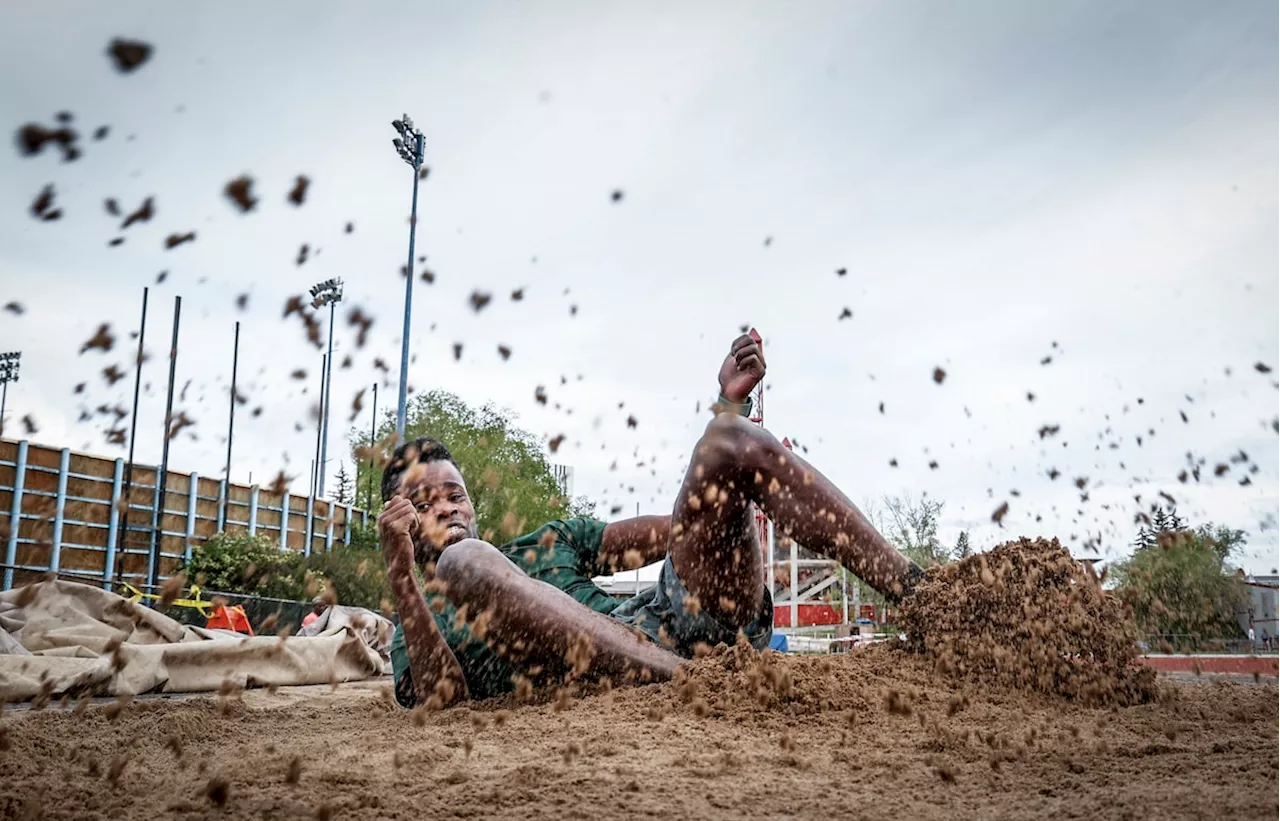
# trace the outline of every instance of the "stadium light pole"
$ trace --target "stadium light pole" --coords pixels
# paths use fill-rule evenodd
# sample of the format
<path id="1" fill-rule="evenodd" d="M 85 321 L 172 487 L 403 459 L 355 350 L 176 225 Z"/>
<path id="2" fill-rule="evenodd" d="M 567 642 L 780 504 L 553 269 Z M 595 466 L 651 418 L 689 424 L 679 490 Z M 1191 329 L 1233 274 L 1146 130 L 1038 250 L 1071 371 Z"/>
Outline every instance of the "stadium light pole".
<path id="1" fill-rule="evenodd" d="M 336 304 L 342 300 L 343 292 L 343 282 L 341 278 L 332 278 L 314 286 L 309 290 L 313 298 L 311 307 L 318 309 L 328 304 L 330 311 L 327 346 L 328 350 L 325 367 L 324 384 L 321 401 L 321 448 L 318 461 L 317 497 L 324 497 L 325 468 L 327 461 L 327 440 L 333 354 L 333 329 Z"/>
<path id="2" fill-rule="evenodd" d="M 377 402 L 378 382 L 372 383 L 372 398 L 371 431 L 369 447 L 371 456 L 369 468 L 368 489 L 366 496 L 366 510 L 372 509 L 373 505 L 373 475 L 376 461 L 372 454 L 375 446 L 376 438 Z"/>
<path id="3" fill-rule="evenodd" d="M 424 137 L 420 130 L 415 129 L 411 119 L 406 113 L 402 118 L 391 123 L 399 135 L 392 142 L 402 160 L 413 168 L 413 184 L 404 310 L 404 317 L 396 425 L 398 443 L 404 439 L 406 423 L 407 379 L 413 279 L 414 250 L 417 218 L 416 214 L 420 173 L 424 150 Z"/>
<path id="4" fill-rule="evenodd" d="M 7 403 L 7 386 L 10 381 L 19 382 L 19 373 L 21 352 L 15 351 L 0 354 L 0 436 L 3 436 L 5 407 Z"/>

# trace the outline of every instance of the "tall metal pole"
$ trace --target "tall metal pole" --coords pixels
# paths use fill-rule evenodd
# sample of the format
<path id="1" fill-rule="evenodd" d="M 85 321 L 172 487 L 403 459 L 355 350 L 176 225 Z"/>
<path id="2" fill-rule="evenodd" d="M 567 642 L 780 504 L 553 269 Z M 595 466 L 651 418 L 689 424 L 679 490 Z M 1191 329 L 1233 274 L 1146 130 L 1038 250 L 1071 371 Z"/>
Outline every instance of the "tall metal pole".
<path id="1" fill-rule="evenodd" d="M 7 387 L 8 381 L 6 378 L 0 385 L 0 413 L 0 437 L 2 437 L 3 433 L 5 409 L 7 402 Z"/>
<path id="2" fill-rule="evenodd" d="M 234 417 L 237 395 L 238 344 L 240 325 L 239 320 L 235 324 L 235 330 L 233 348 L 233 370 L 232 374 L 228 437 L 225 476 L 226 481 L 230 484 L 230 479 Z"/>
<path id="3" fill-rule="evenodd" d="M 422 134 L 416 134 L 412 168 L 414 173 L 405 297 L 400 376 L 398 391 L 397 420 L 396 427 L 398 443 L 404 440 L 405 434 L 411 307 L 414 276 L 413 271 L 416 225 L 417 219 L 416 214 L 421 163 L 424 150 L 424 138 Z"/>
<path id="4" fill-rule="evenodd" d="M 125 562 L 123 552 L 126 541 L 131 504 L 131 494 L 140 390 L 140 381 L 144 350 L 147 305 L 149 288 L 144 287 L 141 317 L 139 331 L 138 351 L 136 357 L 135 382 L 129 442 L 129 451 L 124 490 L 124 509 L 120 528 L 118 532 L 116 549 L 119 560 L 116 566 L 117 582 L 121 578 Z"/>
<path id="5" fill-rule="evenodd" d="M 175 296 L 175 303 L 165 415 L 165 431 L 162 452 L 162 457 L 157 487 L 159 491 L 152 518 L 151 559 L 147 582 L 148 586 L 154 586 L 159 575 L 159 568 L 163 542 L 162 526 L 167 494 L 167 469 L 171 440 L 170 433 L 177 361 L 181 303 L 181 296 Z"/>
<path id="6" fill-rule="evenodd" d="M 376 436 L 377 404 L 377 397 L 378 385 L 376 381 L 372 386 L 372 404 L 371 427 L 370 441 L 369 446 L 371 451 L 375 444 Z M 368 475 L 368 489 L 366 499 L 366 510 L 373 508 L 373 475 L 376 462 L 371 453 Z"/>
<path id="7" fill-rule="evenodd" d="M 327 463 L 327 442 L 333 354 L 333 338 L 334 316 L 337 302 L 329 302 L 330 312 L 328 335 L 328 351 L 326 363 L 325 385 L 322 400 L 322 426 L 323 430 L 319 460 L 317 499 L 323 497 L 325 490 L 325 467 Z"/>
<path id="8" fill-rule="evenodd" d="M 325 390 L 326 380 L 325 372 L 328 359 L 326 355 L 322 355 L 322 361 L 321 374 L 322 382 L 320 390 L 321 405 L 318 409 L 316 455 L 312 462 L 312 469 L 310 495 L 315 496 L 318 485 L 318 478 L 322 431 L 323 431 L 323 398 Z"/>

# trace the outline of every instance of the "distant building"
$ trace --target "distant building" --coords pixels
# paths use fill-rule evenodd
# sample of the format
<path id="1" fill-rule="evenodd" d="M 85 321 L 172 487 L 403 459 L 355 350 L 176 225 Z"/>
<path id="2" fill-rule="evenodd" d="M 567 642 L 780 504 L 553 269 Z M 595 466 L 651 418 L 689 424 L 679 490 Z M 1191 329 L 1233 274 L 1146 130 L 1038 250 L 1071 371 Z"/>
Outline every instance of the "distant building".
<path id="1" fill-rule="evenodd" d="M 1243 581 L 1249 592 L 1249 607 L 1246 612 L 1239 614 L 1239 620 L 1242 630 L 1247 631 L 1251 625 L 1255 630 L 1255 646 L 1262 646 L 1264 638 L 1270 638 L 1270 645 L 1273 650 L 1276 646 L 1278 633 L 1277 626 L 1277 593 L 1280 586 L 1280 576 L 1274 575 L 1253 576 L 1245 576 Z"/>
<path id="2" fill-rule="evenodd" d="M 552 464 L 551 467 L 553 474 L 562 494 L 567 498 L 573 498 L 574 480 L 574 469 L 570 466 L 556 464 Z"/>

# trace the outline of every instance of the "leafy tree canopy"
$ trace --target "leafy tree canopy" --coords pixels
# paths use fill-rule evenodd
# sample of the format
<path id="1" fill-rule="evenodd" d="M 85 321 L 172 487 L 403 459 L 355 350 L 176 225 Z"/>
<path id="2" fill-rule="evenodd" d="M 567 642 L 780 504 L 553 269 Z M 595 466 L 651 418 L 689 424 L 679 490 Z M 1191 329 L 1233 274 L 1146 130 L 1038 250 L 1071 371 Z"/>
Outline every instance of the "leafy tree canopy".
<path id="1" fill-rule="evenodd" d="M 1207 524 L 1195 529 L 1157 530 L 1151 546 L 1139 546 L 1129 559 L 1112 564 L 1110 572 L 1119 595 L 1132 607 L 1136 623 L 1149 634 L 1189 636 L 1194 639 L 1237 637 L 1241 632 L 1236 613 L 1247 607 L 1248 595 L 1229 559 L 1243 546 L 1246 538 L 1243 531 Z"/>
<path id="2" fill-rule="evenodd" d="M 499 544 L 557 518 L 592 514 L 594 506 L 583 498 L 572 500 L 563 495 L 537 436 L 517 426 L 514 414 L 487 404 L 475 409 L 447 391 L 433 391 L 413 397 L 406 410 L 406 438 L 410 440 L 428 435 L 445 443 L 461 468 L 476 510 L 479 533 L 485 540 Z M 394 412 L 387 413 L 378 428 L 374 449 L 379 458 L 371 462 L 365 447 L 370 444 L 369 433 L 353 431 L 350 441 L 357 450 L 356 490 L 370 511 L 381 510 L 380 487 L 383 461 L 392 449 L 395 430 Z"/>

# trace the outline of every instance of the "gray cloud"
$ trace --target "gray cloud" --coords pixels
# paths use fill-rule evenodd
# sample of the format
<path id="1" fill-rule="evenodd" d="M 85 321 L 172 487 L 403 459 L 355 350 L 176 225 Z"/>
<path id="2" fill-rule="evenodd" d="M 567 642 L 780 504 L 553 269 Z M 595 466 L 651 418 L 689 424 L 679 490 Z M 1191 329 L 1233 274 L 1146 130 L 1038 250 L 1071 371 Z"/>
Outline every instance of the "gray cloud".
<path id="1" fill-rule="evenodd" d="M 52 10 L 27 10 L 0 39 L 0 86 L 15 126 L 69 109 L 83 132 L 108 123 L 112 133 L 73 164 L 0 153 L 0 291 L 30 308 L 23 319 L 0 314 L 0 348 L 24 349 L 24 379 L 10 406 L 41 421 L 40 440 L 107 449 L 99 434 L 77 423 L 71 385 L 89 379 L 93 403 L 127 397 L 127 381 L 105 390 L 96 369 L 130 356 L 75 352 L 104 318 L 123 331 L 135 324 L 141 286 L 170 271 L 154 292 L 140 458 L 158 458 L 171 295 L 185 296 L 180 386 L 189 377 L 198 440 L 174 447 L 175 468 L 220 469 L 232 322 L 243 319 L 241 365 L 263 417 L 240 416 L 233 476 L 273 476 L 287 451 L 294 473 L 304 473 L 315 440 L 306 415 L 316 388 L 288 374 L 321 358 L 279 314 L 286 298 L 329 276 L 346 277 L 348 300 L 377 316 L 369 349 L 357 352 L 345 323 L 337 343 L 357 364 L 335 375 L 335 423 L 356 391 L 375 379 L 374 356 L 396 365 L 409 177 L 388 145 L 390 118 L 407 109 L 425 129 L 431 177 L 424 186 L 419 245 L 438 281 L 417 287 L 411 382 L 510 407 L 543 436 L 566 432 L 580 490 L 632 512 L 667 507 L 714 392 L 718 360 L 741 323 L 756 323 L 769 342 L 768 426 L 807 445 L 810 459 L 856 499 L 909 489 L 947 500 L 946 539 L 968 526 L 985 546 L 1016 533 L 1101 534 L 1115 551 L 1132 539 L 1135 494 L 1173 493 L 1191 519 L 1222 521 L 1250 531 L 1249 569 L 1269 571 L 1276 553 L 1276 387 L 1252 362 L 1277 363 L 1276 8 L 1264 4 L 1127 6 L 1100 4 L 746 4 L 688 9 L 623 6 L 433 7 L 407 18 L 390 5 L 192 10 L 166 4 L 116 3 L 66 21 Z M 1242 447 L 1261 468 L 1246 488 L 1234 472 L 1189 488 L 1176 481 L 1187 452 L 1220 462 Z M 155 42 L 155 60 L 128 77 L 110 70 L 101 49 L 120 33 Z M 128 208 L 155 194 L 158 217 L 120 233 L 101 207 L 109 195 Z M 219 193 L 239 173 L 253 174 L 261 205 L 241 217 Z M 67 215 L 54 224 L 32 221 L 25 208 L 50 180 Z M 315 181 L 301 210 L 283 199 L 298 172 Z M 465 304 L 475 288 L 498 296 L 478 317 Z M 196 243 L 162 251 L 168 232 L 196 230 Z M 532 402 L 539 383 L 573 415 Z M 1004 530 L 989 522 L 991 509 L 1011 498 Z M 1084 505 L 1068 478 L 1096 483 Z M 1059 437 L 1041 441 L 1037 428 L 1061 423 Z M 305 241 L 314 254 L 302 268 L 292 262 Z M 252 294 L 248 313 L 234 311 L 239 292 Z M 950 374 L 940 387 L 929 376 L 938 364 Z M 329 451 L 344 452 L 338 424 Z"/>

